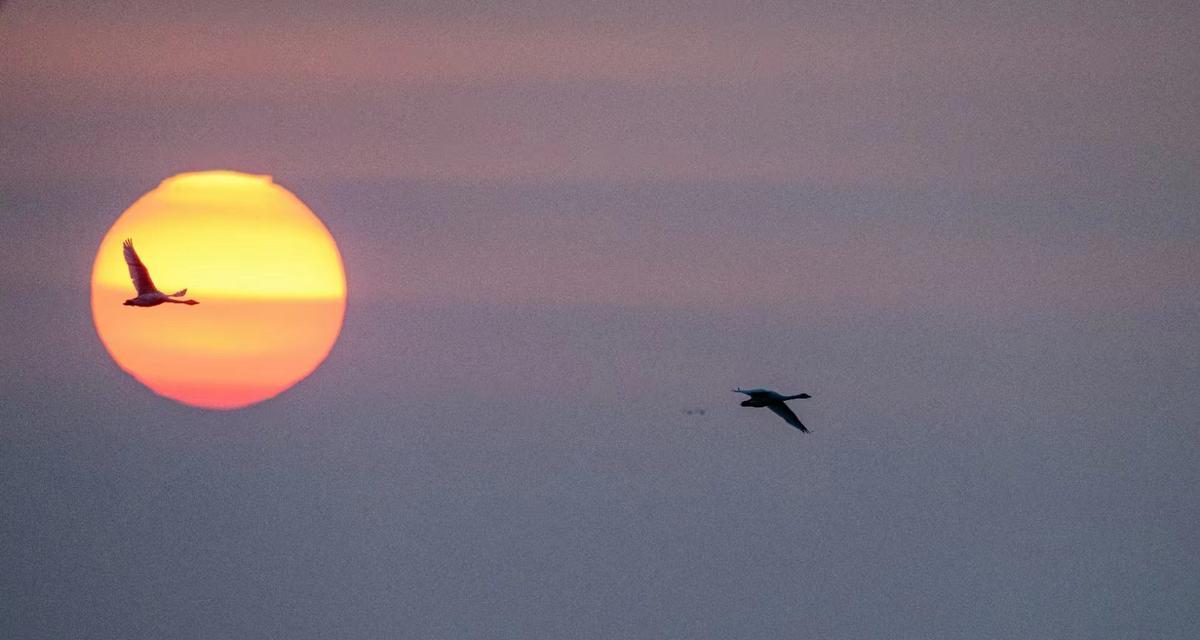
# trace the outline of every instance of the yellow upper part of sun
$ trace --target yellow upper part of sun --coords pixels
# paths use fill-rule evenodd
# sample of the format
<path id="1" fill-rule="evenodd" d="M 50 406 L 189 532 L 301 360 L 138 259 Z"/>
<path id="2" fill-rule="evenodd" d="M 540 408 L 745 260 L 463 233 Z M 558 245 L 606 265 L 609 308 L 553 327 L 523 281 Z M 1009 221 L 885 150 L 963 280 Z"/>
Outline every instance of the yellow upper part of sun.
<path id="1" fill-rule="evenodd" d="M 137 251 L 157 285 L 167 293 L 186 285 L 193 296 L 212 294 L 230 297 L 344 298 L 346 285 L 340 257 L 326 227 L 301 201 L 267 177 L 223 170 L 180 174 L 166 180 L 131 206 L 110 230 L 101 245 L 92 280 L 97 286 L 128 291 L 131 282 L 121 252 L 121 240 L 132 237 Z"/>

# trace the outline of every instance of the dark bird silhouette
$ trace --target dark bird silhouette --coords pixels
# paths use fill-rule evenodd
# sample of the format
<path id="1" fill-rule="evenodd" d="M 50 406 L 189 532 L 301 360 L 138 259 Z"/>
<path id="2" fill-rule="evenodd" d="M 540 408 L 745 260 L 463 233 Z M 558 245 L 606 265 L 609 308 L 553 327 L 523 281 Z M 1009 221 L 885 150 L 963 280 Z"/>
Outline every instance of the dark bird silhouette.
<path id="1" fill-rule="evenodd" d="M 146 266 L 142 263 L 135 250 L 131 239 L 126 239 L 123 244 L 124 257 L 128 267 L 131 279 L 137 292 L 137 297 L 126 300 L 123 304 L 129 306 L 152 307 L 166 302 L 193 305 L 197 305 L 197 301 L 191 299 L 181 300 L 175 299 L 186 295 L 187 289 L 183 289 L 171 294 L 165 294 L 158 290 L 151 279 Z"/>
<path id="2" fill-rule="evenodd" d="M 789 396 L 784 396 L 772 390 L 760 388 L 746 389 L 736 388 L 735 392 L 746 394 L 750 397 L 739 404 L 744 407 L 765 407 L 769 409 L 788 423 L 803 432 L 808 433 L 809 431 L 790 408 L 785 401 L 795 399 L 807 399 L 812 396 L 805 393 Z"/>

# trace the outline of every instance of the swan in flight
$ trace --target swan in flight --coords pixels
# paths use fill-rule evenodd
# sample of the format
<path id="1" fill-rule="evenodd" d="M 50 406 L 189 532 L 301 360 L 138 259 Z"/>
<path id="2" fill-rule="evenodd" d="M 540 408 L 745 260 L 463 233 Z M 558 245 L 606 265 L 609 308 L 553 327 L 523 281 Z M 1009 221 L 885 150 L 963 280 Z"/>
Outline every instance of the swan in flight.
<path id="1" fill-rule="evenodd" d="M 733 391 L 748 395 L 749 399 L 743 401 L 739 404 L 744 407 L 765 407 L 769 409 L 788 423 L 803 432 L 808 433 L 809 431 L 788 406 L 785 401 L 795 399 L 807 399 L 812 396 L 805 393 L 789 396 L 784 396 L 772 390 L 762 388 L 746 389 L 737 388 Z"/>
<path id="2" fill-rule="evenodd" d="M 131 278 L 137 292 L 137 297 L 126 300 L 123 305 L 130 306 L 152 307 L 166 302 L 192 305 L 199 304 L 193 299 L 183 300 L 174 299 L 186 295 L 187 289 L 183 289 L 171 294 L 165 294 L 158 290 L 151 279 L 146 266 L 142 263 L 135 250 L 131 239 L 126 239 L 123 243 L 124 257 L 128 267 Z"/>

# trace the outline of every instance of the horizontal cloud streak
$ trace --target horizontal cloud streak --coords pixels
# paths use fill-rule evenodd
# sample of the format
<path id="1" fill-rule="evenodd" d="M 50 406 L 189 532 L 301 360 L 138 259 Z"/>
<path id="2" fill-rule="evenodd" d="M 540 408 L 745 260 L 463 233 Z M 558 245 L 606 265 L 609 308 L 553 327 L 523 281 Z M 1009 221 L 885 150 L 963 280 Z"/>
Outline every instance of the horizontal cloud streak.
<path id="1" fill-rule="evenodd" d="M 977 183 L 1019 182 L 1098 169 L 1125 178 L 1152 169 L 1198 163 L 1195 150 L 1179 141 L 1200 136 L 1188 105 L 1200 101 L 1199 56 L 1186 33 L 1167 21 L 1123 24 L 1111 17 L 1073 22 L 975 22 L 903 12 L 861 20 L 794 20 L 772 24 L 689 20 L 674 25 L 652 20 L 631 29 L 600 20 L 493 21 L 419 14 L 394 17 L 369 13 L 338 20 L 284 18 L 276 22 L 119 20 L 114 16 L 39 22 L 37 13 L 17 14 L 4 29 L 11 55 L 0 76 L 10 89 L 0 110 L 15 126 L 7 145 L 31 149 L 34 163 L 67 156 L 89 172 L 105 161 L 132 173 L 144 163 L 159 166 L 186 149 L 185 167 L 263 165 L 275 172 L 340 173 L 348 177 L 623 178 L 815 179 L 840 184 L 911 184 L 947 179 Z M 1138 48 L 1112 46 L 1137 40 Z"/>

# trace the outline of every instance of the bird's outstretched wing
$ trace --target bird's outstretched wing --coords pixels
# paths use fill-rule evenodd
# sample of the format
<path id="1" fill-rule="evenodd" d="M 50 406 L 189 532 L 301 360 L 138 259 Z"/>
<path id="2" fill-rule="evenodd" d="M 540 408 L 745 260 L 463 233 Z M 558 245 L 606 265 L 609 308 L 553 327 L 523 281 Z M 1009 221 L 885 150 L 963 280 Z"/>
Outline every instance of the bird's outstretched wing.
<path id="1" fill-rule="evenodd" d="M 124 257 L 127 264 L 131 279 L 139 296 L 148 293 L 158 291 L 151 279 L 147 269 L 138 256 L 133 246 L 131 239 L 126 239 L 123 244 Z"/>
<path id="2" fill-rule="evenodd" d="M 802 423 L 790 408 L 784 402 L 777 402 L 768 405 L 768 408 L 777 415 L 785 420 L 789 424 L 797 428 L 801 431 L 806 433 L 810 432 Z"/>

